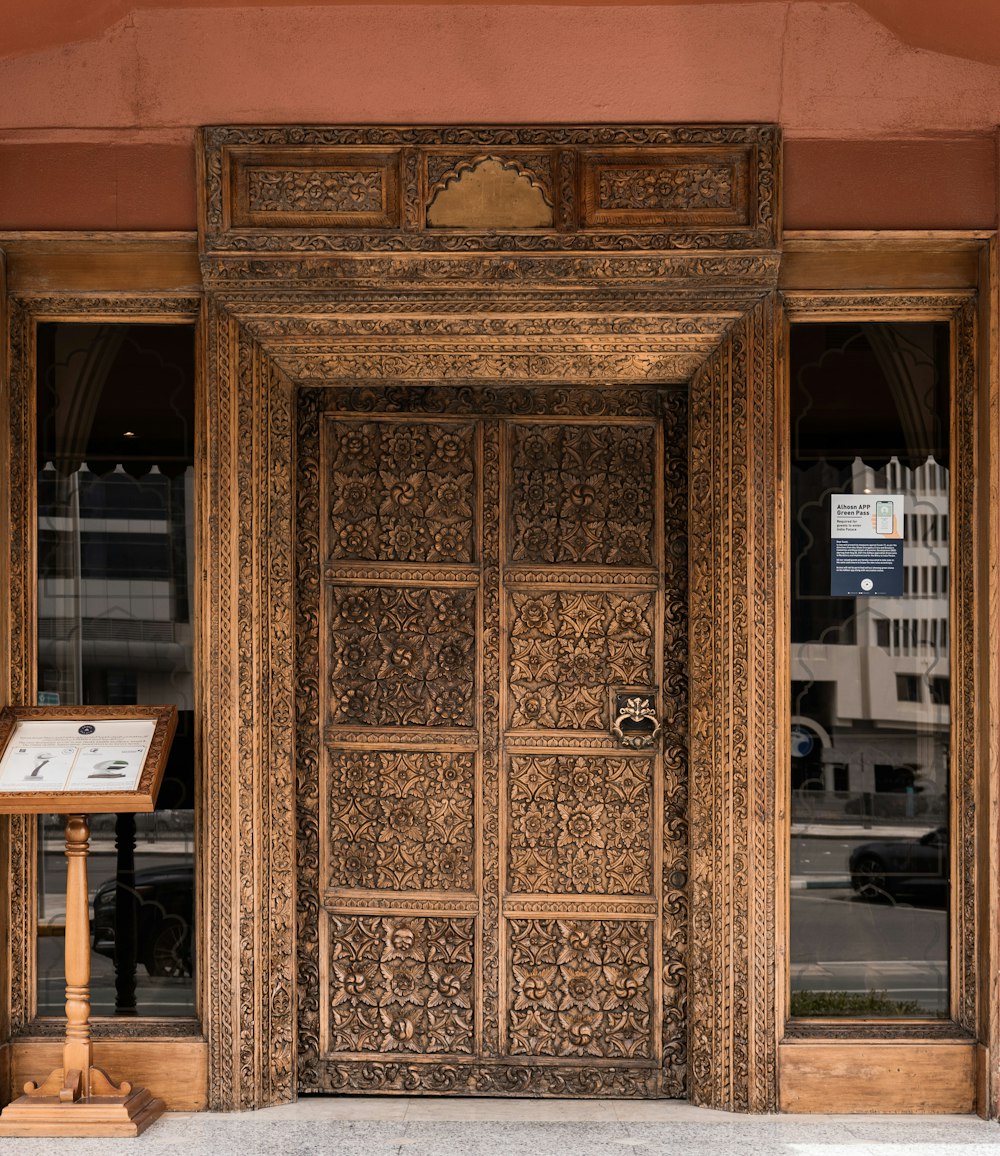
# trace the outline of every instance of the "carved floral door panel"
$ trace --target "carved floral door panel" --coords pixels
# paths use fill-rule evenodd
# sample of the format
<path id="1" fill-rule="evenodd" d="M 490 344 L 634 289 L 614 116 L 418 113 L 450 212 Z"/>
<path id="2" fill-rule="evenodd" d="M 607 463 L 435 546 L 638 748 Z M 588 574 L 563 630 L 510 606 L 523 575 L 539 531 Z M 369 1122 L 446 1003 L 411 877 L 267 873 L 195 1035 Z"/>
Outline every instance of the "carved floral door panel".
<path id="1" fill-rule="evenodd" d="M 678 1095 L 684 1092 L 685 825 L 684 394 L 674 389 L 385 388 L 380 390 L 303 389 L 299 409 L 299 663 L 309 672 L 299 704 L 300 1089 Z M 650 694 L 664 726 L 663 740 L 647 748 L 624 748 L 612 733 L 615 695 Z"/>

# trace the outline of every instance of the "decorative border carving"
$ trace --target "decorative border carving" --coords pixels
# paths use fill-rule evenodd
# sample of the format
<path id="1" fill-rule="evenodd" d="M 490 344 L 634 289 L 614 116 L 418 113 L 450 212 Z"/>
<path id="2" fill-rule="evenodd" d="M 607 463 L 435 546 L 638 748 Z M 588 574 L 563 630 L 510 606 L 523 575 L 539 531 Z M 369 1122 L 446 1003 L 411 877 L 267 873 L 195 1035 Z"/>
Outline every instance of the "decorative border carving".
<path id="1" fill-rule="evenodd" d="M 476 288 L 495 292 L 498 286 L 508 286 L 515 290 L 527 283 L 565 287 L 647 287 L 654 283 L 663 294 L 669 282 L 676 302 L 691 301 L 696 282 L 730 291 L 759 290 L 762 281 L 777 282 L 779 259 L 775 252 L 679 253 L 670 256 L 566 255 L 562 253 L 533 257 L 517 254 L 472 258 L 461 255 L 369 256 L 367 249 L 362 256 L 324 255 L 321 264 L 316 257 L 233 255 L 208 254 L 202 257 L 202 271 L 205 284 L 243 296 L 251 289 L 287 290 L 289 285 L 311 281 L 313 290 L 382 290 L 395 287 L 426 292 L 429 284 L 456 290 Z M 705 303 L 707 312 L 718 312 L 718 304 Z M 629 248 L 629 239 L 623 238 L 620 248 Z"/>
<path id="2" fill-rule="evenodd" d="M 737 250 L 773 248 L 777 239 L 780 130 L 774 125 L 465 126 L 224 126 L 201 129 L 200 146 L 205 184 L 200 226 L 205 253 L 448 252 L 607 250 Z M 424 220 L 434 195 L 459 173 L 486 157 L 527 172 L 550 205 L 560 205 L 551 226 L 520 229 L 430 228 Z M 581 207 L 578 174 L 588 159 L 633 165 L 640 159 L 648 171 L 671 171 L 682 161 L 689 165 L 724 161 L 733 166 L 733 206 L 707 211 L 698 199 L 680 197 L 669 211 L 650 211 L 641 189 L 633 212 L 597 213 L 590 205 L 589 218 L 596 227 L 587 227 L 589 200 Z M 334 169 L 358 165 L 365 156 L 383 166 L 383 181 L 400 174 L 401 192 L 389 197 L 382 214 L 346 213 L 342 224 L 301 208 L 303 197 L 293 198 L 286 210 L 259 214 L 248 211 L 245 182 L 233 175 L 258 167 L 294 169 L 301 181 L 314 172 L 311 190 L 322 200 Z M 406 206 L 400 224 L 398 204 Z M 404 149 L 409 163 L 398 163 Z"/>
<path id="3" fill-rule="evenodd" d="M 695 1104 L 746 1111 L 774 1111 L 776 1104 L 775 968 L 776 893 L 774 828 L 776 699 L 775 591 L 779 541 L 776 448 L 779 444 L 773 384 L 776 340 L 775 298 L 769 295 L 744 316 L 691 382 L 690 517 L 700 531 L 691 538 L 689 576 L 691 717 L 689 822 L 691 865 L 690 985 L 691 1049 L 690 1094 Z"/>

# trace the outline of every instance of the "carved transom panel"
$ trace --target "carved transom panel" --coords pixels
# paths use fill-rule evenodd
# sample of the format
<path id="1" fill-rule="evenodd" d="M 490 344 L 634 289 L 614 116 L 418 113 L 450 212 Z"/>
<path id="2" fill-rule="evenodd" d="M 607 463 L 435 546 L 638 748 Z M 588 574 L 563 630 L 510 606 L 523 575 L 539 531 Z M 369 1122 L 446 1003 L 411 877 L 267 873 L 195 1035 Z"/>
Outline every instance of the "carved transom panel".
<path id="1" fill-rule="evenodd" d="M 426 126 L 222 126 L 203 130 L 202 141 L 206 185 L 201 222 L 204 251 L 214 255 L 250 253 L 502 252 L 755 250 L 773 247 L 776 241 L 779 132 L 771 125 L 618 125 Z"/>
<path id="2" fill-rule="evenodd" d="M 470 1053 L 473 1040 L 473 921 L 469 919 L 408 917 L 334 916 L 330 919 L 331 977 L 329 996 L 331 1019 L 330 1052 L 405 1053 L 417 1054 Z"/>
<path id="3" fill-rule="evenodd" d="M 470 497 L 474 490 L 474 460 L 473 429 L 470 424 L 385 423 L 341 420 L 329 422 L 326 432 L 329 448 L 327 483 L 330 519 L 329 558 L 336 559 L 470 563 L 474 554 L 474 523 Z"/>
<path id="4" fill-rule="evenodd" d="M 329 771 L 327 844 L 329 851 L 327 885 L 333 888 L 470 890 L 474 887 L 473 854 L 474 830 L 474 755 L 460 752 L 363 751 L 338 751 L 330 756 Z"/>
<path id="5" fill-rule="evenodd" d="M 648 922 L 556 919 L 521 920 L 510 920 L 511 976 L 509 1019 L 510 1051 L 516 1055 L 643 1059 L 650 1055 L 652 924 Z"/>
<path id="6" fill-rule="evenodd" d="M 332 723 L 371 726 L 472 726 L 475 715 L 475 629 L 476 597 L 474 591 L 409 587 L 384 587 L 338 586 L 331 589 L 330 679 L 329 716 Z"/>
<path id="7" fill-rule="evenodd" d="M 509 772 L 509 804 L 510 826 L 508 888 L 513 892 L 647 894 L 652 891 L 651 830 L 654 760 L 649 758 L 608 758 L 588 756 L 518 755 L 511 758 Z"/>
<path id="8" fill-rule="evenodd" d="M 647 686 L 653 682 L 653 594 L 640 593 L 623 594 L 577 589 L 548 592 L 515 592 L 511 593 L 509 639 L 511 726 L 516 729 L 607 730 L 610 726 L 610 691 L 613 686 Z"/>
<path id="9" fill-rule="evenodd" d="M 510 556 L 514 562 L 650 565 L 654 558 L 653 490 L 656 431 L 649 426 L 527 424 L 514 426 L 511 432 L 511 481 L 513 509 Z"/>

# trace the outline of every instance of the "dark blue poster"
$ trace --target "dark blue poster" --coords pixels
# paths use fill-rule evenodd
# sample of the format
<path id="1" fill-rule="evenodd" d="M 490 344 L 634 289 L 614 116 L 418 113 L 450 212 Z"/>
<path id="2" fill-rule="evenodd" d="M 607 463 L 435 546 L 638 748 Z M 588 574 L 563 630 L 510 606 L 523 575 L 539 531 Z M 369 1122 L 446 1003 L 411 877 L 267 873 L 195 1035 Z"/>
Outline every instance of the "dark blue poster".
<path id="1" fill-rule="evenodd" d="M 903 551 L 904 499 L 902 495 L 871 494 L 865 495 L 848 494 L 831 496 L 831 596 L 879 596 L 898 597 L 903 594 Z"/>

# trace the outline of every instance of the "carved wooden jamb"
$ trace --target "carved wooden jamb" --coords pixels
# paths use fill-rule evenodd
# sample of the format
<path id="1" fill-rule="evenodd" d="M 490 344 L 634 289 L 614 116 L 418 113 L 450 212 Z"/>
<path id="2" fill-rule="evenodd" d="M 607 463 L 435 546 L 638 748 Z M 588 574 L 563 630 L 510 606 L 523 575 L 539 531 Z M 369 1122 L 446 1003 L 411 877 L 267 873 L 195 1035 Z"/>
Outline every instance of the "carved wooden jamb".
<path id="1" fill-rule="evenodd" d="M 768 596 L 775 570 L 773 343 L 777 158 L 770 130 L 641 128 L 607 129 L 223 129 L 206 132 L 203 269 L 209 294 L 204 606 L 210 615 L 205 690 L 207 896 L 211 930 L 204 993 L 212 1057 L 211 1102 L 223 1108 L 287 1101 L 295 1095 L 295 785 L 290 738 L 294 719 L 292 409 L 297 386 L 400 382 L 558 381 L 583 390 L 640 381 L 690 381 L 691 514 L 701 528 L 691 562 L 692 680 L 692 886 L 697 899 L 690 958 L 698 978 L 691 1000 L 690 1094 L 697 1103 L 762 1111 L 774 1105 L 774 844 L 768 809 L 773 798 L 774 642 Z M 579 201 L 583 150 L 629 149 L 607 178 L 609 214 L 639 194 L 634 170 L 645 148 L 695 144 L 752 140 L 759 167 L 729 166 L 740 196 L 752 185 L 761 214 L 740 224 L 650 220 L 647 202 L 635 201 L 629 231 L 586 217 L 596 202 Z M 427 196 L 506 148 L 518 171 L 529 170 L 554 206 L 551 227 L 541 210 L 527 233 L 428 228 Z M 357 157 L 338 167 L 324 150 L 398 146 L 398 184 L 382 180 L 386 197 L 398 189 L 398 218 L 337 223 L 328 214 L 387 211 L 366 177 L 351 203 L 336 193 Z M 301 218 L 304 195 L 318 200 L 321 217 Z M 280 149 L 293 145 L 301 151 L 283 170 Z M 666 175 L 662 197 L 685 185 Z M 326 174 L 311 184 L 310 165 Z"/>

